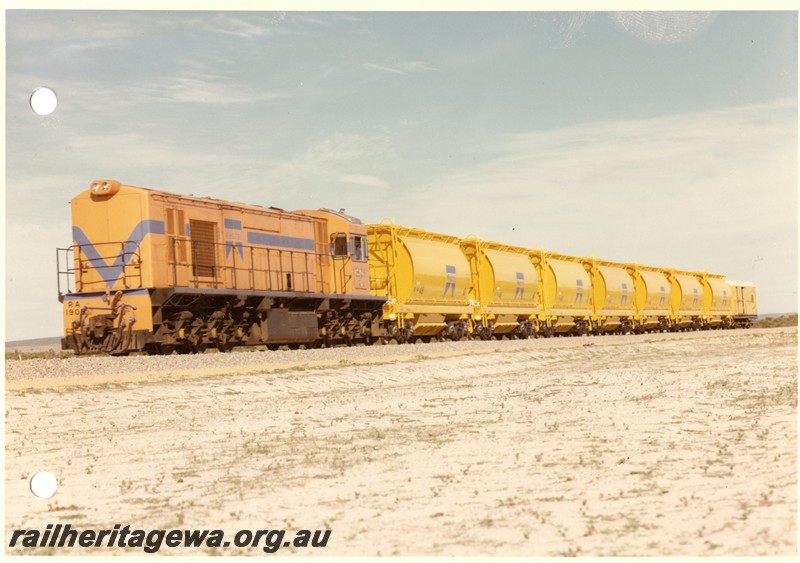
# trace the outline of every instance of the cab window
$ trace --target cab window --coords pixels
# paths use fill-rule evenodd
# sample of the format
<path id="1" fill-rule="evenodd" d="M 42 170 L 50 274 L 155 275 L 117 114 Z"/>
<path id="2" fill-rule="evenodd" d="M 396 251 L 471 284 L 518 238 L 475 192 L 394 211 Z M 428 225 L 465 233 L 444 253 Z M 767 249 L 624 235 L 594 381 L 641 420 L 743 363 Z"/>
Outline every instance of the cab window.
<path id="1" fill-rule="evenodd" d="M 367 261 L 367 246 L 366 237 L 357 235 L 353 235 L 351 238 L 353 250 L 352 256 L 354 261 L 364 262 Z"/>
<path id="2" fill-rule="evenodd" d="M 348 239 L 346 233 L 334 233 L 331 237 L 331 253 L 334 258 L 344 258 L 348 256 Z"/>

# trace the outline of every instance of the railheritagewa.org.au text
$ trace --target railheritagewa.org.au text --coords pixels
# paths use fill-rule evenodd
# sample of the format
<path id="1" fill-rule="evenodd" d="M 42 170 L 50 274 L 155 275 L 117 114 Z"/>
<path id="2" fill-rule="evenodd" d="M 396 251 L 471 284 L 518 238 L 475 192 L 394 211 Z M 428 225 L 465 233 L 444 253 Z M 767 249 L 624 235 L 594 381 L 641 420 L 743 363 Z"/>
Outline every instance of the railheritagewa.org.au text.
<path id="1" fill-rule="evenodd" d="M 283 530 L 240 530 L 232 536 L 227 536 L 223 530 L 155 529 L 151 530 L 133 529 L 128 525 L 115 524 L 112 529 L 99 530 L 74 528 L 69 524 L 48 524 L 44 530 L 30 529 L 19 529 L 12 531 L 9 548 L 72 548 L 79 549 L 102 548 L 117 548 L 140 549 L 147 553 L 155 553 L 165 548 L 176 550 L 183 548 L 226 548 L 230 547 L 260 549 L 267 553 L 274 553 L 283 548 L 326 548 L 331 535 L 331 530 L 300 530 L 294 533 Z"/>

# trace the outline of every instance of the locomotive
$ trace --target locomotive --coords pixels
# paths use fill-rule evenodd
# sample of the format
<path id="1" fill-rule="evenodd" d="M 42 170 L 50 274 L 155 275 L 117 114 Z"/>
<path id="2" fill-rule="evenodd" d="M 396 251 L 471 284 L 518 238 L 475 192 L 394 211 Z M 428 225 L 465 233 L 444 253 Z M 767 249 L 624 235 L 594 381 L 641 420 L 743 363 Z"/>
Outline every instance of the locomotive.
<path id="1" fill-rule="evenodd" d="M 507 338 L 721 328 L 747 326 L 756 315 L 755 287 L 750 283 L 728 281 L 720 275 L 618 263 L 517 247 L 471 237 L 462 238 L 399 226 L 387 221 L 369 226 L 340 210 L 282 210 L 131 186 L 112 180 L 98 180 L 71 200 L 73 245 L 57 250 L 58 289 L 64 317 L 62 348 L 79 354 L 198 353 L 212 347 L 224 353 L 236 346 L 306 347 L 493 338 Z"/>

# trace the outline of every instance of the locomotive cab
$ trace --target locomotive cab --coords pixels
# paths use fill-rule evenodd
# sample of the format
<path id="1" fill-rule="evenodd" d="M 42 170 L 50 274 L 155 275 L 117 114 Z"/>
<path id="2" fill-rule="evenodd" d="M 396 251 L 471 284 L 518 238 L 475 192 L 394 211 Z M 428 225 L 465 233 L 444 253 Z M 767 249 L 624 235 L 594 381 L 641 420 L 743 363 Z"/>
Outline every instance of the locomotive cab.
<path id="1" fill-rule="evenodd" d="M 366 227 L 360 220 L 341 211 L 335 211 L 328 209 L 300 210 L 298 213 L 324 220 L 317 223 L 317 241 L 328 241 L 327 251 L 322 261 L 323 276 L 325 287 L 325 293 L 355 295 L 369 295 L 369 274 Z"/>

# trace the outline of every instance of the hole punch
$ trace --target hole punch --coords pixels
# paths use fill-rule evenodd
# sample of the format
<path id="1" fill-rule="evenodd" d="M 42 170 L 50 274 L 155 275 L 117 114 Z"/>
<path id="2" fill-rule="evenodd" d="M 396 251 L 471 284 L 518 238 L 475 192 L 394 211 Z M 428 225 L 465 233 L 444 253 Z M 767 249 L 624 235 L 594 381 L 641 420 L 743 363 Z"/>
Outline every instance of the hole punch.
<path id="1" fill-rule="evenodd" d="M 45 499 L 52 497 L 55 493 L 58 486 L 57 481 L 54 475 L 47 471 L 39 471 L 32 476 L 30 480 L 30 488 L 32 493 L 37 497 Z"/>
<path id="2" fill-rule="evenodd" d="M 44 116 L 52 114 L 56 109 L 58 100 L 56 94 L 52 89 L 45 87 L 41 87 L 35 89 L 31 95 L 30 100 L 30 105 L 32 109 L 37 115 Z"/>

